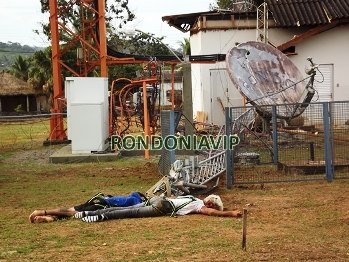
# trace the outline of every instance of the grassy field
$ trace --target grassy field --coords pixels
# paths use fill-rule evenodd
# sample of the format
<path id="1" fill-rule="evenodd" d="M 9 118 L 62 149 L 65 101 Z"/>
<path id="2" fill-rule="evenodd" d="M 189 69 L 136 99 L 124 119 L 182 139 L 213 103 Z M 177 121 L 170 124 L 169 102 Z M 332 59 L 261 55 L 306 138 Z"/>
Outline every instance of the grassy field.
<path id="1" fill-rule="evenodd" d="M 8 151 L 9 152 L 21 149 L 30 149 L 40 147 L 43 143 L 43 141 L 47 139 L 50 131 L 49 120 L 50 119 L 45 118 L 41 119 L 33 119 L 20 122 L 0 122 L 0 152 Z"/>
<path id="2" fill-rule="evenodd" d="M 220 194 L 227 209 L 248 209 L 247 235 L 247 251 L 241 250 L 242 232 L 242 219 L 236 219 L 190 215 L 182 217 L 166 217 L 118 220 L 87 224 L 75 219 L 69 219 L 47 224 L 29 224 L 28 215 L 35 209 L 44 209 L 60 207 L 69 207 L 84 202 L 99 191 L 109 194 L 127 194 L 133 191 L 145 192 L 160 178 L 157 169 L 157 158 L 146 161 L 142 158 L 123 158 L 114 162 L 100 163 L 48 164 L 48 156 L 61 146 L 45 147 L 41 146 L 40 140 L 45 138 L 44 133 L 42 137 L 28 138 L 24 145 L 33 144 L 29 147 L 4 144 L 0 149 L 0 209 L 0 261 L 181 261 L 349 261 L 349 180 L 337 180 L 332 183 L 321 182 L 255 185 L 234 187 L 232 191 L 225 188 L 223 176 L 219 189 L 215 193 Z M 0 135 L 7 128 L 0 127 Z"/>

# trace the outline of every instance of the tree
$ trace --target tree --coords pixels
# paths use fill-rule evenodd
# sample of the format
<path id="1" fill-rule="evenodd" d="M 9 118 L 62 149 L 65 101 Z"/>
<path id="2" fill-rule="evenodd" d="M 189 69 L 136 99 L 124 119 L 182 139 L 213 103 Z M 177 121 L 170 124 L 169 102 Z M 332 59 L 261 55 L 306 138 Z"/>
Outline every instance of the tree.
<path id="1" fill-rule="evenodd" d="M 116 28 L 121 28 L 128 22 L 134 20 L 135 16 L 128 7 L 128 0 L 116 0 L 112 1 L 105 0 L 106 4 L 106 26 L 108 31 L 114 31 L 115 33 Z M 79 5 L 74 5 L 67 8 L 65 8 L 64 16 L 60 16 L 65 24 L 71 25 L 77 30 L 79 30 L 81 19 L 80 21 Z M 42 13 L 49 13 L 49 0 L 40 0 Z M 42 31 L 50 40 L 50 27 L 48 22 L 46 23 L 42 23 Z M 67 4 L 67 0 L 58 0 L 58 5 L 63 6 Z M 115 27 L 112 22 L 112 21 L 117 22 Z M 35 33 L 40 33 L 37 29 Z"/>
<path id="2" fill-rule="evenodd" d="M 246 8 L 246 7 L 251 8 L 255 7 L 255 6 L 260 4 L 264 1 L 262 0 L 216 0 L 216 6 L 211 4 L 210 7 L 210 9 L 218 9 L 216 8 L 222 9 L 226 9 L 230 10 L 234 9 L 234 6 L 238 8 L 239 9 L 241 9 L 241 7 Z"/>
<path id="3" fill-rule="evenodd" d="M 44 90 L 47 94 L 52 88 L 52 73 L 51 52 L 51 48 L 47 48 L 44 50 L 35 52 L 29 61 L 30 61 L 29 72 L 28 77 L 29 75 L 29 81 L 33 86 L 35 88 Z"/>
<path id="4" fill-rule="evenodd" d="M 28 73 L 29 65 L 28 60 L 19 55 L 16 59 L 14 63 L 11 67 L 10 72 L 16 77 L 24 81 L 27 81 L 28 79 Z"/>
<path id="5" fill-rule="evenodd" d="M 111 35 L 108 42 L 108 46 L 113 49 L 123 53 L 144 56 L 154 57 L 164 55 L 162 56 L 173 55 L 168 49 L 162 42 L 163 38 L 158 38 L 153 35 L 142 32 L 136 32 L 132 35 L 121 32 L 117 34 Z M 137 71 L 141 71 L 142 69 L 141 65 L 133 64 L 128 65 L 122 65 L 110 67 L 108 71 L 110 79 L 115 79 L 119 78 L 124 77 L 131 79 L 137 77 Z"/>
<path id="6" fill-rule="evenodd" d="M 118 31 L 128 22 L 133 20 L 136 16 L 128 9 L 128 0 L 124 0 L 108 1 L 106 0 L 106 21 L 108 46 L 119 52 L 122 52 L 132 54 L 153 56 L 158 55 L 168 55 L 170 54 L 169 50 L 160 43 L 155 36 L 142 33 L 136 33 L 131 36 Z M 79 32 L 81 25 L 81 20 L 78 5 L 74 5 L 66 10 L 63 17 L 61 17 L 64 23 L 77 32 Z M 109 78 L 112 79 L 123 77 L 136 77 L 136 71 L 140 69 L 140 66 L 136 65 L 124 65 L 122 66 L 114 66 L 113 69 L 109 68 Z M 66 53 L 61 59 L 70 67 L 78 72 L 80 68 L 77 68 L 75 56 L 75 51 L 79 44 L 75 46 L 71 46 L 72 54 Z M 49 12 L 49 0 L 40 0 L 43 13 Z M 42 24 L 42 31 L 50 40 L 50 31 L 49 24 L 47 23 Z M 64 34 L 61 30 L 61 45 L 64 46 L 64 42 L 69 39 L 69 36 Z M 59 5 L 66 3 L 66 0 L 58 0 Z M 39 33 L 38 29 L 36 32 Z"/>
<path id="7" fill-rule="evenodd" d="M 163 45 L 163 37 L 159 38 L 152 34 L 143 32 L 136 32 L 133 34 L 126 34 L 122 32 L 117 33 L 117 34 L 110 36 L 108 43 L 109 47 L 114 48 L 114 49 L 124 53 L 133 54 L 143 56 L 151 56 L 172 55 L 167 46 Z"/>
<path id="8" fill-rule="evenodd" d="M 192 54 L 191 53 L 190 40 L 189 38 L 184 38 L 182 43 L 181 41 L 180 43 L 181 47 L 183 56 L 188 55 Z"/>

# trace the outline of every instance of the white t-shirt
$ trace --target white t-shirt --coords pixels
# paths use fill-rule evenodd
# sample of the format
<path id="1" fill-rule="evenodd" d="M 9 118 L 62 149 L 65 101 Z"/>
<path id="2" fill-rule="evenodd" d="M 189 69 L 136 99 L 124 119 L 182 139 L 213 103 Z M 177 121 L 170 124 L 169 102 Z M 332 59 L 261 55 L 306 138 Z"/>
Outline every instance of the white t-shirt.
<path id="1" fill-rule="evenodd" d="M 174 205 L 176 208 L 190 201 L 191 201 L 191 202 L 186 205 L 180 209 L 175 213 L 178 215 L 185 215 L 191 213 L 199 213 L 201 209 L 204 205 L 204 202 L 201 200 L 197 198 L 193 198 L 196 200 L 192 201 L 191 200 L 191 198 L 183 197 L 179 197 L 175 199 L 169 199 Z"/>

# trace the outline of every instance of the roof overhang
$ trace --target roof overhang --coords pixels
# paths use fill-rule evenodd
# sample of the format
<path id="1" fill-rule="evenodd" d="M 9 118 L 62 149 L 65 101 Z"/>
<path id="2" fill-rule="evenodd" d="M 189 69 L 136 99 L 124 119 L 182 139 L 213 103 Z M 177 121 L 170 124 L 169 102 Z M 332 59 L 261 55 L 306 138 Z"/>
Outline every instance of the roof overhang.
<path id="1" fill-rule="evenodd" d="M 227 10 L 217 11 L 212 11 L 195 13 L 183 14 L 167 16 L 162 17 L 162 20 L 170 25 L 181 31 L 185 33 L 188 32 L 194 32 L 197 27 L 198 22 L 203 20 L 208 21 L 215 21 L 232 20 L 232 17 L 239 17 L 239 19 L 246 18 L 256 18 L 256 12 L 250 12 L 238 13 Z"/>

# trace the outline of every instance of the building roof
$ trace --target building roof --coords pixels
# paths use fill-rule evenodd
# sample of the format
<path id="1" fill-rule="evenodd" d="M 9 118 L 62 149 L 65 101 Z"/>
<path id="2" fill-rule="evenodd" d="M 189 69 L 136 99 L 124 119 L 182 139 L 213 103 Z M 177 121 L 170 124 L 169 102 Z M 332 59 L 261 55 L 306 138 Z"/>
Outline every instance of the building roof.
<path id="1" fill-rule="evenodd" d="M 325 24 L 330 23 L 334 20 L 347 19 L 349 18 L 349 0 L 330 0 L 332 1 L 324 0 L 266 0 L 267 5 L 269 10 L 272 14 L 277 26 L 283 27 L 306 26 L 311 26 Z"/>
<path id="2" fill-rule="evenodd" d="M 216 10 L 212 11 L 184 14 L 166 16 L 162 17 L 162 20 L 167 22 L 171 26 L 172 26 L 185 33 L 190 31 L 193 29 L 199 18 L 205 16 L 206 20 L 231 20 L 231 15 L 237 15 L 241 18 L 250 17 L 256 17 L 256 12 L 251 11 L 245 12 L 236 11 L 230 10 Z"/>
<path id="3" fill-rule="evenodd" d="M 288 27 L 309 26 L 313 26 L 331 23 L 334 20 L 344 20 L 345 22 L 349 22 L 349 0 L 266 0 L 269 11 L 269 18 L 274 20 L 277 27 Z M 200 17 L 204 16 L 209 20 L 218 20 L 231 19 L 232 14 L 236 18 L 245 18 L 247 17 L 256 19 L 256 5 L 260 4 L 263 1 L 255 1 L 254 8 L 232 8 L 232 10 L 217 10 L 205 12 L 184 14 L 167 16 L 162 17 L 162 20 L 167 22 L 169 25 L 174 27 L 183 32 L 191 31 Z"/>
<path id="4" fill-rule="evenodd" d="M 0 96 L 6 96 L 25 95 L 29 95 L 38 94 L 38 92 L 28 83 L 24 81 L 19 79 L 8 73 L 4 72 L 0 72 Z"/>

